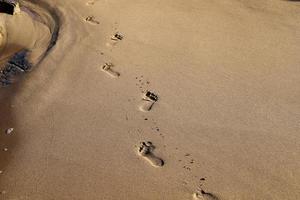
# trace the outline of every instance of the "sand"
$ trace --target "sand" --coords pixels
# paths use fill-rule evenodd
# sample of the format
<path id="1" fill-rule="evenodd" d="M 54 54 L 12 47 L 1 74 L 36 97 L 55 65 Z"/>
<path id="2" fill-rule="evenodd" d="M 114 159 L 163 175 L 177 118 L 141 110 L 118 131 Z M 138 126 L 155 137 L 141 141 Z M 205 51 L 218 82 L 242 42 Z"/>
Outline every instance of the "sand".
<path id="1" fill-rule="evenodd" d="M 6 34 L 7 36 L 6 32 L 5 21 L 1 16 L 0 21 L 0 51 L 1 55 L 3 54 L 3 50 L 5 46 L 6 42 Z"/>
<path id="2" fill-rule="evenodd" d="M 2 69 L 11 56 L 23 49 L 29 50 L 28 60 L 34 65 L 29 71 L 13 78 L 13 84 L 0 88 L 0 199 L 17 200 L 95 200 L 114 200 L 118 199 L 141 200 L 178 200 L 187 199 L 256 200 L 260 199 L 289 200 L 300 199 L 300 100 L 300 2 L 294 1 L 272 0 L 183 1 L 177 0 L 154 1 L 120 0 L 37 0 L 27 1 L 20 1 L 21 13 L 11 16 L 0 14 L 0 57 Z M 157 98 L 147 96 L 147 91 L 151 91 Z M 7 135 L 8 128 L 15 129 Z"/>

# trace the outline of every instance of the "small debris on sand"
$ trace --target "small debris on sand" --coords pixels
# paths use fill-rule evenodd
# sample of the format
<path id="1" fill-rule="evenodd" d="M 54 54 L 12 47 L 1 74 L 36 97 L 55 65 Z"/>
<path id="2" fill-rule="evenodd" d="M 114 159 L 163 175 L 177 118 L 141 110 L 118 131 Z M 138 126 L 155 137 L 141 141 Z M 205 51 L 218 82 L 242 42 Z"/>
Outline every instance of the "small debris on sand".
<path id="1" fill-rule="evenodd" d="M 9 128 L 4 132 L 8 135 L 9 135 L 13 133 L 14 129 L 15 128 Z"/>

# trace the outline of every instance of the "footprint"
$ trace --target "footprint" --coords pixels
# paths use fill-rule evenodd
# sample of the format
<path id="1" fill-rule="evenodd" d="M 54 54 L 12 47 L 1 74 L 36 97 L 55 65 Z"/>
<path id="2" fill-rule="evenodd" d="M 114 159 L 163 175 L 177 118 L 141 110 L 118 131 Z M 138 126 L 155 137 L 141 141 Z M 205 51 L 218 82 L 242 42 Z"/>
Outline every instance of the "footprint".
<path id="1" fill-rule="evenodd" d="M 158 95 L 157 95 L 154 93 L 150 91 L 147 91 L 144 95 L 144 97 L 143 97 L 141 105 L 139 107 L 140 110 L 144 112 L 147 112 L 151 110 L 154 104 L 154 103 L 158 101 Z"/>
<path id="2" fill-rule="evenodd" d="M 96 20 L 94 16 L 89 16 L 85 18 L 86 21 L 94 25 L 96 24 L 100 24 L 100 22 Z"/>
<path id="3" fill-rule="evenodd" d="M 102 66 L 102 70 L 112 77 L 115 78 L 119 77 L 120 75 L 120 73 L 113 70 L 113 69 L 111 68 L 115 66 L 111 63 L 106 63 Z"/>
<path id="4" fill-rule="evenodd" d="M 139 146 L 138 154 L 150 163 L 152 166 L 157 167 L 162 167 L 164 165 L 164 161 L 160 158 L 154 155 L 153 152 L 153 151 L 155 148 L 151 142 L 142 142 L 140 148 Z"/>
<path id="5" fill-rule="evenodd" d="M 123 40 L 124 37 L 121 33 L 117 32 L 111 37 L 111 40 L 118 41 Z"/>
<path id="6" fill-rule="evenodd" d="M 124 39 L 124 35 L 118 32 L 117 32 L 112 36 L 111 37 L 111 42 L 106 43 L 107 46 L 110 47 L 114 46 L 120 41 Z"/>
<path id="7" fill-rule="evenodd" d="M 201 190 L 200 192 L 197 192 L 193 194 L 193 199 L 196 200 L 219 200 L 217 197 L 210 193 L 204 192 L 206 191 Z"/>

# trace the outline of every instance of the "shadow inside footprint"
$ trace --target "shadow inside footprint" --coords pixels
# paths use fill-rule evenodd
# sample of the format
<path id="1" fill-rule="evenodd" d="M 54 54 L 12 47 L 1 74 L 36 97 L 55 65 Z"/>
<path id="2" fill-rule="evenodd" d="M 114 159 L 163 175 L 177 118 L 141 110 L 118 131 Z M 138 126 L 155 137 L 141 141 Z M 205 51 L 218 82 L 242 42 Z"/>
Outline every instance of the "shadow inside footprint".
<path id="1" fill-rule="evenodd" d="M 196 200 L 219 200 L 216 196 L 210 193 L 204 192 L 206 191 L 201 190 L 200 192 L 197 192 L 193 194 L 193 199 Z"/>
<path id="2" fill-rule="evenodd" d="M 106 63 L 102 66 L 102 70 L 112 77 L 115 78 L 119 77 L 120 75 L 120 73 L 112 69 L 112 67 L 113 67 L 115 66 L 111 63 Z"/>
<path id="3" fill-rule="evenodd" d="M 153 150 L 155 149 L 154 145 L 150 142 L 142 142 L 140 147 L 138 151 L 139 155 L 149 162 L 152 166 L 157 167 L 162 167 L 164 165 L 164 161 L 160 158 L 156 156 L 153 154 Z"/>
<path id="4" fill-rule="evenodd" d="M 155 93 L 148 91 L 144 94 L 144 97 L 143 97 L 141 105 L 139 107 L 140 110 L 144 112 L 147 112 L 151 110 L 154 104 L 154 103 L 158 101 L 158 95 L 155 94 Z"/>

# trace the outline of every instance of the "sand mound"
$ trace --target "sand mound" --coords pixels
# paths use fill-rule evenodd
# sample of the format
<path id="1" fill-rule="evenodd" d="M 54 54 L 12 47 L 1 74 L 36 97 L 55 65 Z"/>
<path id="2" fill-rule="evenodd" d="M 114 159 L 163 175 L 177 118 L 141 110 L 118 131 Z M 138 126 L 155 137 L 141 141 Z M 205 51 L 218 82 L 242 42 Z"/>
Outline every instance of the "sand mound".
<path id="1" fill-rule="evenodd" d="M 0 51 L 1 49 L 0 62 L 1 76 L 0 81 L 3 85 L 7 85 L 13 82 L 15 75 L 28 71 L 34 66 L 40 63 L 50 50 L 55 44 L 58 36 L 59 26 L 59 19 L 55 13 L 49 6 L 34 3 L 34 1 L 21 1 L 21 11 L 14 15 L 9 15 L 3 14 L 0 16 L 1 22 Z"/>
<path id="2" fill-rule="evenodd" d="M 25 50 L 30 52 L 28 58 L 29 62 L 35 65 L 39 63 L 45 56 L 48 51 L 53 47 L 57 38 L 59 27 L 58 22 L 58 18 L 53 14 L 54 12 L 50 11 L 46 8 L 40 5 L 37 5 L 30 1 L 21 1 L 21 12 L 17 15 L 11 15 L 13 16 L 2 14 L 0 17 L 1 21 L 2 21 L 0 41 L 1 41 L 0 45 L 2 52 L 0 57 L 0 61 L 3 69 L 6 62 L 10 59 L 18 52 Z M 3 37 L 6 35 L 4 33 L 9 36 L 7 38 Z"/>

